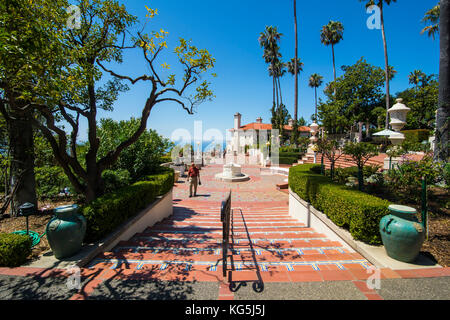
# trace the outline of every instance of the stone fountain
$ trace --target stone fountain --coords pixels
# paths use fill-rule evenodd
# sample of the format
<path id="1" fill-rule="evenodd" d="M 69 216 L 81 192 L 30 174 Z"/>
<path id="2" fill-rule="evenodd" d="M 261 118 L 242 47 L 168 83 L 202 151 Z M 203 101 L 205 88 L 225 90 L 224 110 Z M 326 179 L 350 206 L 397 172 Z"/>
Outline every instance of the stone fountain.
<path id="1" fill-rule="evenodd" d="M 241 172 L 241 166 L 233 163 L 228 163 L 230 164 L 225 164 L 223 167 L 223 172 L 215 175 L 215 178 L 222 181 L 227 182 L 240 182 L 249 180 L 250 178 L 249 176 Z"/>

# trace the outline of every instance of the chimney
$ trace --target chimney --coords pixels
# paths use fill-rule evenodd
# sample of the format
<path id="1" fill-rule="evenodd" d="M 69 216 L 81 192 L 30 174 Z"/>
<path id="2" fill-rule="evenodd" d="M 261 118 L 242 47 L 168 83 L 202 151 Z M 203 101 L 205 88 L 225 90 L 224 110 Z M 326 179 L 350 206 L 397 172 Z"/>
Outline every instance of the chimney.
<path id="1" fill-rule="evenodd" d="M 236 113 L 234 116 L 234 129 L 237 130 L 241 127 L 241 115 L 240 113 Z"/>
<path id="2" fill-rule="evenodd" d="M 262 123 L 262 119 L 263 118 L 259 117 L 256 119 L 256 123 L 262 124 L 260 123 Z"/>
<path id="3" fill-rule="evenodd" d="M 294 120 L 293 119 L 289 119 L 288 121 L 288 125 L 292 127 L 294 124 Z"/>

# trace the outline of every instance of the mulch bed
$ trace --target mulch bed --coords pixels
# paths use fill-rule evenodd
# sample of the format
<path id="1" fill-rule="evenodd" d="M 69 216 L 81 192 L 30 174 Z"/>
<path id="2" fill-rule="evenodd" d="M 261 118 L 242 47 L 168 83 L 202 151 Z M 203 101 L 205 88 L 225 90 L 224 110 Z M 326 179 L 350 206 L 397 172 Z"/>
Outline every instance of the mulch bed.
<path id="1" fill-rule="evenodd" d="M 437 262 L 440 265 L 444 267 L 450 267 L 450 193 L 448 189 L 432 187 L 430 187 L 428 191 L 428 216 L 428 235 L 422 247 L 421 252 Z M 421 222 L 421 204 L 413 203 L 406 199 L 402 199 L 401 204 L 415 208 L 417 211 L 417 219 Z M 377 196 L 387 199 L 392 202 L 396 203 L 391 194 L 374 194 Z"/>
<path id="2" fill-rule="evenodd" d="M 50 248 L 47 238 L 44 234 L 46 230 L 46 225 L 53 216 L 52 209 L 69 204 L 73 204 L 73 201 L 63 200 L 58 201 L 47 202 L 38 202 L 38 206 L 41 210 L 39 214 L 35 215 L 29 216 L 29 230 L 37 233 L 41 236 L 39 244 L 33 247 L 31 255 L 29 258 L 32 260 L 36 259 L 43 253 L 51 249 Z M 9 215 L 4 215 L 7 217 L 0 217 L 0 232 L 7 233 L 22 230 L 26 230 L 26 217 L 9 217 Z"/>

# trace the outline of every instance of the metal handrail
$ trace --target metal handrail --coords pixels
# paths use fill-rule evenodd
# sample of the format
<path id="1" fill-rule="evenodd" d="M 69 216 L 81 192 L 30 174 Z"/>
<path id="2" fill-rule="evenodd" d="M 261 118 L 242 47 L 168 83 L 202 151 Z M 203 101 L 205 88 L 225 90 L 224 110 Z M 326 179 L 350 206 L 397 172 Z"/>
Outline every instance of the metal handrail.
<path id="1" fill-rule="evenodd" d="M 231 189 L 228 196 L 227 196 L 226 200 L 222 202 L 221 209 L 221 221 L 223 225 L 223 231 L 222 248 L 223 276 L 226 277 L 227 267 L 227 263 L 229 243 L 230 234 L 231 218 Z"/>

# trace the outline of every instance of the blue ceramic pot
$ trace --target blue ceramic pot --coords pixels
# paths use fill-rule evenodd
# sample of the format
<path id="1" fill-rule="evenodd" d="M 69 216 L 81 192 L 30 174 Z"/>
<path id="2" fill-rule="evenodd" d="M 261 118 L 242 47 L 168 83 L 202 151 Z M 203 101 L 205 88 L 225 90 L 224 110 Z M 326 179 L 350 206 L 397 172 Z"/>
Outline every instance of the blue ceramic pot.
<path id="1" fill-rule="evenodd" d="M 64 206 L 54 209 L 54 215 L 47 225 L 46 229 L 46 233 L 49 244 L 56 258 L 61 259 L 73 256 L 75 254 L 81 249 L 83 240 L 86 232 L 86 219 L 80 214 L 78 214 L 78 205 L 67 205 L 69 206 Z"/>
<path id="2" fill-rule="evenodd" d="M 424 229 L 415 216 L 416 210 L 413 208 L 397 205 L 390 205 L 389 209 L 391 213 L 380 220 L 380 231 L 382 240 L 388 256 L 400 261 L 409 263 L 414 261 L 417 257 L 424 241 L 425 235 Z"/>

